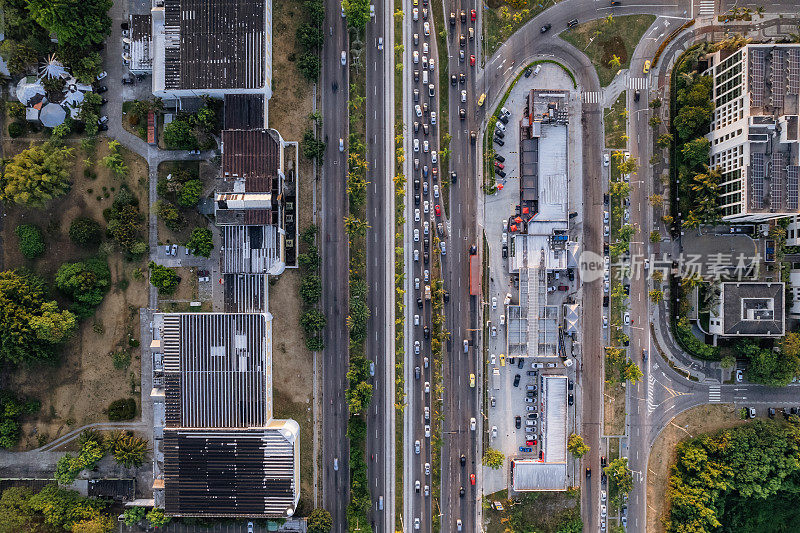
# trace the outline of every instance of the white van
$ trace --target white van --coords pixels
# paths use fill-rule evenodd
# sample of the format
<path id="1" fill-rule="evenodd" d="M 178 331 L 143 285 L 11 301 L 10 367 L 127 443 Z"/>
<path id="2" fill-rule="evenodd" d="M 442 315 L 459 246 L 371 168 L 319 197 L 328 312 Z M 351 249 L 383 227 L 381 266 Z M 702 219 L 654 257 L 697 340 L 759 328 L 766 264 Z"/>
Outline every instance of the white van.
<path id="1" fill-rule="evenodd" d="M 422 73 L 422 83 L 427 85 L 428 83 L 428 70 L 423 70 Z"/>

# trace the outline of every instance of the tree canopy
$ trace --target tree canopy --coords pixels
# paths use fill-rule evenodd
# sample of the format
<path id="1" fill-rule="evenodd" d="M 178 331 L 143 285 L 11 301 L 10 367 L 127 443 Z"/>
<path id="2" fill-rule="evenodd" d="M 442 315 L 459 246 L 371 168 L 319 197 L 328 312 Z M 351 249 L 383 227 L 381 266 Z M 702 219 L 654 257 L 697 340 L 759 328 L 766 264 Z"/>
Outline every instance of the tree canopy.
<path id="1" fill-rule="evenodd" d="M 20 398 L 8 391 L 0 390 L 0 447 L 5 448 L 12 448 L 18 443 L 21 435 L 21 429 L 19 418 L 26 414 L 32 414 L 38 412 L 40 408 L 40 402 L 33 400 L 26 400 Z"/>
<path id="2" fill-rule="evenodd" d="M 33 19 L 46 30 L 56 35 L 60 43 L 65 43 L 78 48 L 85 48 L 101 44 L 110 33 L 111 21 L 107 14 L 113 3 L 111 0 L 28 0 L 28 9 Z"/>
<path id="3" fill-rule="evenodd" d="M 671 505 L 666 525 L 668 533 L 734 531 L 790 531 L 780 527 L 800 521 L 800 508 L 795 504 L 800 470 L 800 431 L 797 426 L 783 426 L 770 422 L 755 421 L 746 425 L 722 431 L 714 435 L 703 435 L 677 445 L 677 461 L 672 467 L 669 492 Z"/>
<path id="4" fill-rule="evenodd" d="M 328 511 L 322 508 L 315 508 L 310 514 L 307 520 L 308 533 L 328 533 L 331 529 L 333 523 L 331 515 Z"/>
<path id="5" fill-rule="evenodd" d="M 86 318 L 92 315 L 95 309 L 102 301 L 110 286 L 110 271 L 107 263 L 104 259 L 96 258 L 91 258 L 84 261 L 62 264 L 57 273 L 55 279 L 56 286 L 73 300 L 72 311 L 81 318 Z"/>
<path id="6" fill-rule="evenodd" d="M 63 195 L 70 189 L 70 164 L 74 150 L 51 143 L 46 143 L 38 145 L 34 145 L 13 156 L 6 166 L 0 182 L 2 186 L 0 193 L 0 199 L 34 207 L 41 207 L 53 198 Z"/>
<path id="7" fill-rule="evenodd" d="M 75 491 L 61 489 L 55 484 L 50 484 L 37 493 L 26 487 L 15 487 L 6 489 L 0 498 L 0 533 L 36 532 L 47 531 L 70 531 L 74 533 L 101 532 L 105 533 L 112 530 L 115 525 L 112 517 L 104 512 L 108 504 L 102 500 L 82 497 Z M 87 526 L 94 524 L 105 525 L 105 528 L 88 529 Z"/>
<path id="8" fill-rule="evenodd" d="M 76 325 L 76 317 L 68 311 L 59 309 L 58 304 L 47 298 L 44 281 L 32 274 L 15 271 L 0 272 L 0 361 L 15 363 L 49 360 L 54 359 L 61 344 L 69 338 Z"/>
<path id="9" fill-rule="evenodd" d="M 157 264 L 152 261 L 149 263 L 150 273 L 150 283 L 157 288 L 161 294 L 171 294 L 176 290 L 180 280 L 179 279 L 175 270 L 165 266 Z"/>
<path id="10" fill-rule="evenodd" d="M 190 251 L 192 253 L 204 257 L 209 257 L 212 249 L 213 249 L 213 237 L 210 229 L 197 227 L 193 229 L 188 241 L 186 242 L 186 246 Z"/>
<path id="11" fill-rule="evenodd" d="M 787 385 L 800 374 L 800 332 L 789 332 L 778 345 L 777 350 L 770 348 L 761 348 L 758 343 L 751 341 L 741 341 L 735 346 L 738 357 L 747 358 L 750 362 L 747 371 L 748 379 L 754 382 L 774 386 L 783 386 Z"/>

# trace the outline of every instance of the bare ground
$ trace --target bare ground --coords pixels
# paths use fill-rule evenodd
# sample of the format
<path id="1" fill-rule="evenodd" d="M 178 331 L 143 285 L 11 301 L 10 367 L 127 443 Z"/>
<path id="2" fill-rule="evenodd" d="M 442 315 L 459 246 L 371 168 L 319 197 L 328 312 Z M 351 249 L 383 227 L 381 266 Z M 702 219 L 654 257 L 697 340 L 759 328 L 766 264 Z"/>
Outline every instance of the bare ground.
<path id="1" fill-rule="evenodd" d="M 620 435 L 624 433 L 625 415 L 625 388 L 620 383 L 610 384 L 606 382 L 604 397 L 604 431 L 606 435 Z"/>
<path id="2" fill-rule="evenodd" d="M 669 507 L 667 495 L 670 468 L 675 462 L 675 448 L 682 441 L 706 433 L 711 433 L 745 424 L 747 420 L 740 419 L 739 409 L 730 404 L 700 405 L 678 415 L 664 428 L 652 447 L 648 465 L 647 490 L 647 531 L 653 533 L 663 533 L 665 529 L 662 520 L 667 514 Z"/>
<path id="3" fill-rule="evenodd" d="M 10 371 L 3 377 L 3 385 L 20 394 L 39 399 L 43 405 L 40 413 L 23 421 L 20 449 L 35 448 L 81 425 L 108 420 L 103 412 L 111 401 L 132 395 L 132 384 L 139 384 L 139 347 L 131 349 L 132 362 L 126 370 L 114 369 L 109 353 L 128 346 L 128 334 L 138 338 L 138 308 L 147 305 L 148 290 L 145 279 L 134 275 L 144 262 L 125 262 L 119 252 L 114 252 L 108 259 L 111 275 L 112 287 L 93 317 L 81 323 L 71 342 L 64 349 L 60 364 L 56 367 L 21 367 Z M 87 155 L 74 140 L 68 141 L 75 149 L 71 191 L 65 196 L 52 201 L 44 209 L 27 209 L 13 205 L 6 206 L 3 230 L 2 264 L 4 269 L 27 267 L 51 283 L 61 263 L 87 258 L 96 252 L 78 248 L 69 240 L 68 231 L 71 221 L 78 216 L 89 216 L 104 225 L 102 211 L 110 205 L 123 180 L 115 178 L 99 161 L 108 153 L 106 141 L 101 137 L 91 155 L 90 167 L 97 175 L 96 180 L 84 176 Z M 47 248 L 43 256 L 33 261 L 26 260 L 20 253 L 14 229 L 21 223 L 37 224 L 43 232 Z M 147 213 L 146 188 L 141 188 L 142 178 L 146 186 L 147 166 L 145 160 L 124 149 L 123 154 L 129 169 L 125 182 L 140 201 L 140 207 L 146 219 Z M 31 142 L 3 139 L 4 156 L 10 157 L 28 147 Z M 57 292 L 53 295 L 63 305 L 68 304 Z M 123 290 L 119 283 L 125 279 L 129 285 Z"/>

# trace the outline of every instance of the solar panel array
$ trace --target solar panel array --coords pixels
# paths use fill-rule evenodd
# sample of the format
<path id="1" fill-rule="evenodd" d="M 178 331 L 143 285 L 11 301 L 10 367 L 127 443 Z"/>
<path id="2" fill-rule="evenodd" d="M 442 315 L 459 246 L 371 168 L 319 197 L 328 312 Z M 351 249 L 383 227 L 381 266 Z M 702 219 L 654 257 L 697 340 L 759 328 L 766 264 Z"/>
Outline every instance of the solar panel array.
<path id="1" fill-rule="evenodd" d="M 751 105 L 755 107 L 762 107 L 764 103 L 765 71 L 765 54 L 763 50 L 751 50 L 750 60 Z"/>
<path id="2" fill-rule="evenodd" d="M 773 49 L 770 77 L 771 83 L 771 88 L 772 106 L 779 108 L 783 107 L 786 86 L 786 73 L 784 66 L 785 54 L 783 50 Z"/>
<path id="3" fill-rule="evenodd" d="M 750 198 L 751 208 L 758 209 L 763 208 L 764 188 L 765 166 L 764 161 L 764 154 L 759 153 L 751 154 L 751 172 L 750 176 L 751 182 L 751 193 Z"/>
<path id="4" fill-rule="evenodd" d="M 786 204 L 788 209 L 794 211 L 798 210 L 798 177 L 800 174 L 800 166 L 787 166 L 787 197 Z"/>
<path id="5" fill-rule="evenodd" d="M 788 64 L 787 87 L 787 93 L 795 95 L 800 94 L 800 49 L 796 48 L 790 48 L 788 51 Z"/>
<path id="6" fill-rule="evenodd" d="M 783 152 L 772 152 L 771 157 L 770 173 L 771 181 L 770 189 L 771 197 L 771 206 L 776 210 L 782 210 L 784 205 L 784 173 L 786 162 Z"/>

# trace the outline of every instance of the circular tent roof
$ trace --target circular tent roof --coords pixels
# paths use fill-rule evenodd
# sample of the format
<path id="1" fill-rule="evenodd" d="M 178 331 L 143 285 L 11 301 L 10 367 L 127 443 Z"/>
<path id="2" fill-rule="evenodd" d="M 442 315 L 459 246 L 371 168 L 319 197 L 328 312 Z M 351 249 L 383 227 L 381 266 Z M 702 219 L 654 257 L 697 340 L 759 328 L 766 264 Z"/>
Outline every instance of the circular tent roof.
<path id="1" fill-rule="evenodd" d="M 17 99 L 24 105 L 28 105 L 28 103 L 38 95 L 45 96 L 45 90 L 41 83 L 35 78 L 30 79 L 26 78 L 22 78 L 18 84 L 16 90 Z"/>
<path id="2" fill-rule="evenodd" d="M 53 128 L 63 123 L 66 117 L 66 110 L 60 105 L 52 103 L 48 103 L 41 111 L 39 118 L 43 125 L 49 128 Z"/>

